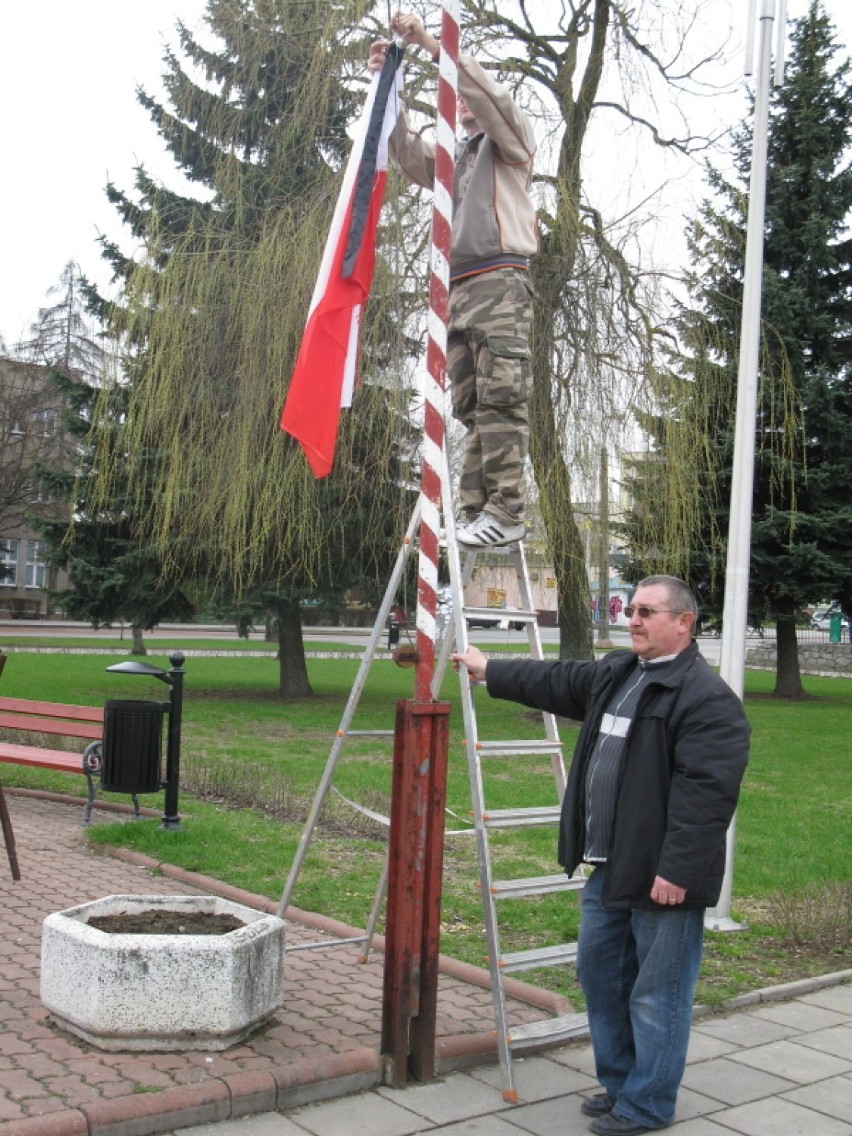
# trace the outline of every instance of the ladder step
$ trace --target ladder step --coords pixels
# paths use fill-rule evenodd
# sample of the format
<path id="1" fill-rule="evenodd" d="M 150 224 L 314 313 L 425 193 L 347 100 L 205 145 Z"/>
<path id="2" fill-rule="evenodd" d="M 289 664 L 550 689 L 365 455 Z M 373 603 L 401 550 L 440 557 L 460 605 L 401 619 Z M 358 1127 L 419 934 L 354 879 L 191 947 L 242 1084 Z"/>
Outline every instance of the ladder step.
<path id="1" fill-rule="evenodd" d="M 533 610 L 508 608 L 472 607 L 463 606 L 462 611 L 465 618 L 480 621 L 493 621 L 497 623 L 505 621 L 509 623 L 533 623 L 537 621 L 537 612 Z"/>
<path id="2" fill-rule="evenodd" d="M 368 936 L 365 934 L 359 936 L 321 940 L 299 943 L 293 945 L 289 944 L 285 944 L 285 953 L 291 953 L 308 950 L 316 950 L 344 945 L 354 945 L 368 940 Z"/>
<path id="3" fill-rule="evenodd" d="M 477 741 L 476 746 L 477 751 L 481 756 L 492 757 L 543 755 L 548 756 L 562 753 L 562 747 L 559 741 L 544 739 L 522 739 L 511 741 Z"/>
<path id="4" fill-rule="evenodd" d="M 560 805 L 500 810 L 490 810 L 482 816 L 487 828 L 519 828 L 552 824 L 558 822 L 561 812 Z"/>
<path id="5" fill-rule="evenodd" d="M 511 1028 L 508 1034 L 508 1041 L 512 1051 L 519 1051 L 539 1045 L 543 1042 L 550 1041 L 557 1043 L 576 1037 L 588 1035 L 588 1019 L 586 1014 L 576 1013 L 536 1021 Z"/>
<path id="6" fill-rule="evenodd" d="M 345 731 L 346 736 L 353 737 L 394 737 L 395 730 L 383 729 L 349 729 Z"/>
<path id="7" fill-rule="evenodd" d="M 522 971 L 574 962 L 577 954 L 577 943 L 567 943 L 554 946 L 504 954 L 501 958 L 499 963 L 500 969 L 507 973 Z"/>
<path id="8" fill-rule="evenodd" d="M 568 877 L 565 873 L 558 875 L 544 876 L 492 882 L 491 893 L 495 899 L 512 898 L 524 896 L 581 890 L 586 882 L 583 878 Z"/>

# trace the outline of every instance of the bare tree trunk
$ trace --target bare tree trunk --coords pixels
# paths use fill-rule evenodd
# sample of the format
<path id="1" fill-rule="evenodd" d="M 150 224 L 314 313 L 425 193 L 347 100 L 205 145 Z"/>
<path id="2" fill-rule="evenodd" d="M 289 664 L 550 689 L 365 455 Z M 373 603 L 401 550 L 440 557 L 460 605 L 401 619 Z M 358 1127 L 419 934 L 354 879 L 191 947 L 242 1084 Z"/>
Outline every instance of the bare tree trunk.
<path id="1" fill-rule="evenodd" d="M 138 624 L 132 624 L 131 627 L 132 640 L 131 655 L 147 655 L 147 650 L 144 641 L 143 634 L 144 628 Z"/>
<path id="2" fill-rule="evenodd" d="M 571 508 L 571 476 L 564 454 L 564 439 L 560 436 L 552 409 L 552 388 L 548 349 L 533 351 L 534 371 L 531 405 L 532 426 L 530 452 L 557 585 L 557 605 L 561 658 L 592 660 L 593 653 L 588 601 L 589 590 L 583 541 Z M 546 328 L 545 317 L 539 311 L 535 320 L 538 325 Z M 543 338 L 548 343 L 546 331 Z"/>
<path id="3" fill-rule="evenodd" d="M 279 670 L 279 693 L 284 700 L 291 700 L 309 698 L 313 696 L 307 672 L 299 604 L 297 600 L 288 601 L 279 600 L 270 612 L 277 626 Z"/>
<path id="4" fill-rule="evenodd" d="M 613 644 L 609 636 L 609 605 L 610 535 L 608 454 L 605 444 L 601 449 L 600 488 L 600 523 L 599 546 L 599 586 L 598 597 L 599 617 L 597 633 L 597 647 L 611 649 Z"/>
<path id="5" fill-rule="evenodd" d="M 798 646 L 794 614 L 791 612 L 778 615 L 776 622 L 776 682 L 773 692 L 773 697 L 789 699 L 801 699 L 807 697 L 801 679 L 798 656 Z"/>

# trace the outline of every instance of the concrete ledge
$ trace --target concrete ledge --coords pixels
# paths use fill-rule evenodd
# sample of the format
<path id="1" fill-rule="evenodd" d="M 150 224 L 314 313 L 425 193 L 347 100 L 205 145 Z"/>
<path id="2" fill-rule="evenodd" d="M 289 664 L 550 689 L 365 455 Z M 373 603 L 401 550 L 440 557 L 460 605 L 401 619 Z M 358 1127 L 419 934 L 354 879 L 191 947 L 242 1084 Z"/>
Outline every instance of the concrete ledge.
<path id="1" fill-rule="evenodd" d="M 85 1116 L 77 1109 L 65 1109 L 58 1112 L 2 1122 L 2 1136 L 90 1136 L 89 1124 Z"/>
<path id="2" fill-rule="evenodd" d="M 220 1080 L 212 1079 L 203 1083 L 167 1089 L 154 1093 L 120 1097 L 109 1101 L 100 1101 L 81 1106 L 80 1110 L 89 1123 L 89 1136 L 152 1136 L 178 1128 L 217 1122 L 229 1118 L 231 1114 L 231 1102 L 228 1087 Z"/>
<path id="3" fill-rule="evenodd" d="M 494 1064 L 497 1059 L 496 1031 L 461 1035 L 436 1039 L 435 1070 L 440 1074 L 472 1068 L 486 1064 Z"/>
<path id="4" fill-rule="evenodd" d="M 273 1071 L 278 1089 L 278 1111 L 370 1089 L 381 1083 L 381 1062 L 377 1052 L 367 1047 L 359 1047 L 345 1053 L 315 1060 L 306 1059 Z"/>
<path id="5" fill-rule="evenodd" d="M 259 1113 L 276 1111 L 278 1104 L 278 1090 L 275 1075 L 269 1070 L 257 1070 L 237 1074 L 223 1078 L 229 1090 L 231 1102 L 230 1116 L 235 1119 Z"/>

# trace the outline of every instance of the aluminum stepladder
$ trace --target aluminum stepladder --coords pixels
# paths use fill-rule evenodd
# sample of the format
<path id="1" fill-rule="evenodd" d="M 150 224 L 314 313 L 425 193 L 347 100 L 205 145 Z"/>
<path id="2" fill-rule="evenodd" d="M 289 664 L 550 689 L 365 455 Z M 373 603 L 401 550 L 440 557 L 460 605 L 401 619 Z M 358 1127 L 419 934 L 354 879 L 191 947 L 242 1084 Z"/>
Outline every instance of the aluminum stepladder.
<path id="1" fill-rule="evenodd" d="M 553 832 L 554 862 L 559 808 L 566 780 L 556 719 L 550 714 L 542 714 L 543 739 L 539 740 L 481 741 L 475 709 L 475 690 L 462 668 L 460 686 L 473 820 L 498 1052 L 502 1072 L 504 1099 L 516 1102 L 512 1056 L 545 1044 L 553 1044 L 587 1033 L 586 1014 L 566 1014 L 519 1025 L 510 1025 L 504 978 L 512 973 L 568 964 L 576 959 L 576 944 L 570 943 L 511 953 L 501 951 L 498 912 L 500 901 L 582 889 L 585 879 L 558 874 L 520 879 L 495 879 L 491 834 L 500 830 L 549 826 Z M 499 609 L 500 616 L 526 629 L 531 659 L 544 658 L 523 542 L 484 552 L 458 549 L 449 498 L 449 479 L 445 476 L 443 490 L 446 525 L 445 546 L 450 582 L 451 610 L 436 646 L 436 666 L 431 688 L 436 698 L 453 651 L 468 649 L 467 618 L 494 618 L 497 609 L 467 606 L 463 600 L 479 558 L 502 558 L 514 569 L 520 601 L 517 608 Z M 367 736 L 393 738 L 394 730 L 354 730 L 353 719 L 416 539 L 420 516 L 420 503 L 415 508 L 344 711 L 279 903 L 278 914 L 283 915 L 288 907 L 347 739 Z M 485 768 L 495 762 L 523 776 L 524 764 L 545 757 L 551 762 L 553 780 L 553 803 L 536 807 L 489 809 L 485 797 Z M 363 936 L 340 939 L 326 939 L 286 948 L 293 951 L 363 943 L 360 960 L 365 961 L 375 932 L 387 884 L 387 866 L 385 862 Z"/>
<path id="2" fill-rule="evenodd" d="M 282 918 L 290 903 L 325 801 L 332 787 L 333 776 L 349 737 L 379 737 L 393 739 L 394 729 L 366 730 L 352 728 L 359 702 L 368 678 L 370 668 L 375 659 L 379 641 L 385 629 L 412 551 L 421 516 L 421 503 L 419 497 L 396 559 L 392 573 L 350 693 L 307 819 L 277 909 L 277 914 Z M 364 935 L 340 939 L 326 939 L 285 947 L 290 951 L 316 949 L 339 945 L 365 944 L 359 957 L 365 962 L 387 886 L 387 860 L 385 860 Z M 378 822 L 387 822 L 387 818 L 372 815 Z"/>
<path id="3" fill-rule="evenodd" d="M 553 830 L 554 863 L 560 806 L 565 786 L 565 769 L 555 716 L 542 712 L 543 740 L 481 740 L 476 714 L 475 688 L 462 668 L 459 678 L 471 796 L 498 1051 L 503 1079 L 503 1098 L 514 1104 L 518 1100 L 514 1082 L 513 1057 L 525 1051 L 587 1034 L 587 1015 L 574 1013 L 559 1015 L 517 1025 L 510 1024 L 504 978 L 513 973 L 569 964 L 576 960 L 576 942 L 507 953 L 501 949 L 499 910 L 501 901 L 578 890 L 584 886 L 584 877 L 569 877 L 564 873 L 524 878 L 495 878 L 495 858 L 492 848 L 492 834 L 502 830 L 547 826 Z M 460 551 L 455 540 L 447 545 L 454 617 L 454 636 L 447 636 L 441 647 L 436 668 L 437 684 L 456 642 L 461 652 L 467 649 L 467 619 L 494 617 L 495 609 L 468 606 L 463 600 L 478 561 L 486 556 L 504 558 L 514 569 L 520 606 L 499 611 L 512 624 L 522 623 L 527 633 L 530 659 L 544 658 L 523 541 L 497 549 Z M 551 761 L 556 803 L 541 806 L 503 809 L 489 808 L 486 799 L 486 767 L 501 766 L 523 775 L 524 764 L 543 756 Z"/>

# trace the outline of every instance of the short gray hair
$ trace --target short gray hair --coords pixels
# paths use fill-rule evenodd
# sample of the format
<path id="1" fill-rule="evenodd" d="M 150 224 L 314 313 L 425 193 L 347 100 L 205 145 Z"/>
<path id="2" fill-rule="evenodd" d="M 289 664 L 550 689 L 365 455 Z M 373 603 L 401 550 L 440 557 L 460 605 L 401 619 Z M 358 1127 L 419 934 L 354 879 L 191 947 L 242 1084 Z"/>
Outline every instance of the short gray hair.
<path id="1" fill-rule="evenodd" d="M 697 622 L 698 616 L 698 605 L 694 594 L 686 582 L 677 577 L 668 575 L 653 575 L 640 580 L 636 586 L 637 590 L 644 586 L 664 586 L 667 590 L 668 602 L 672 608 L 680 611 L 692 613 Z"/>

